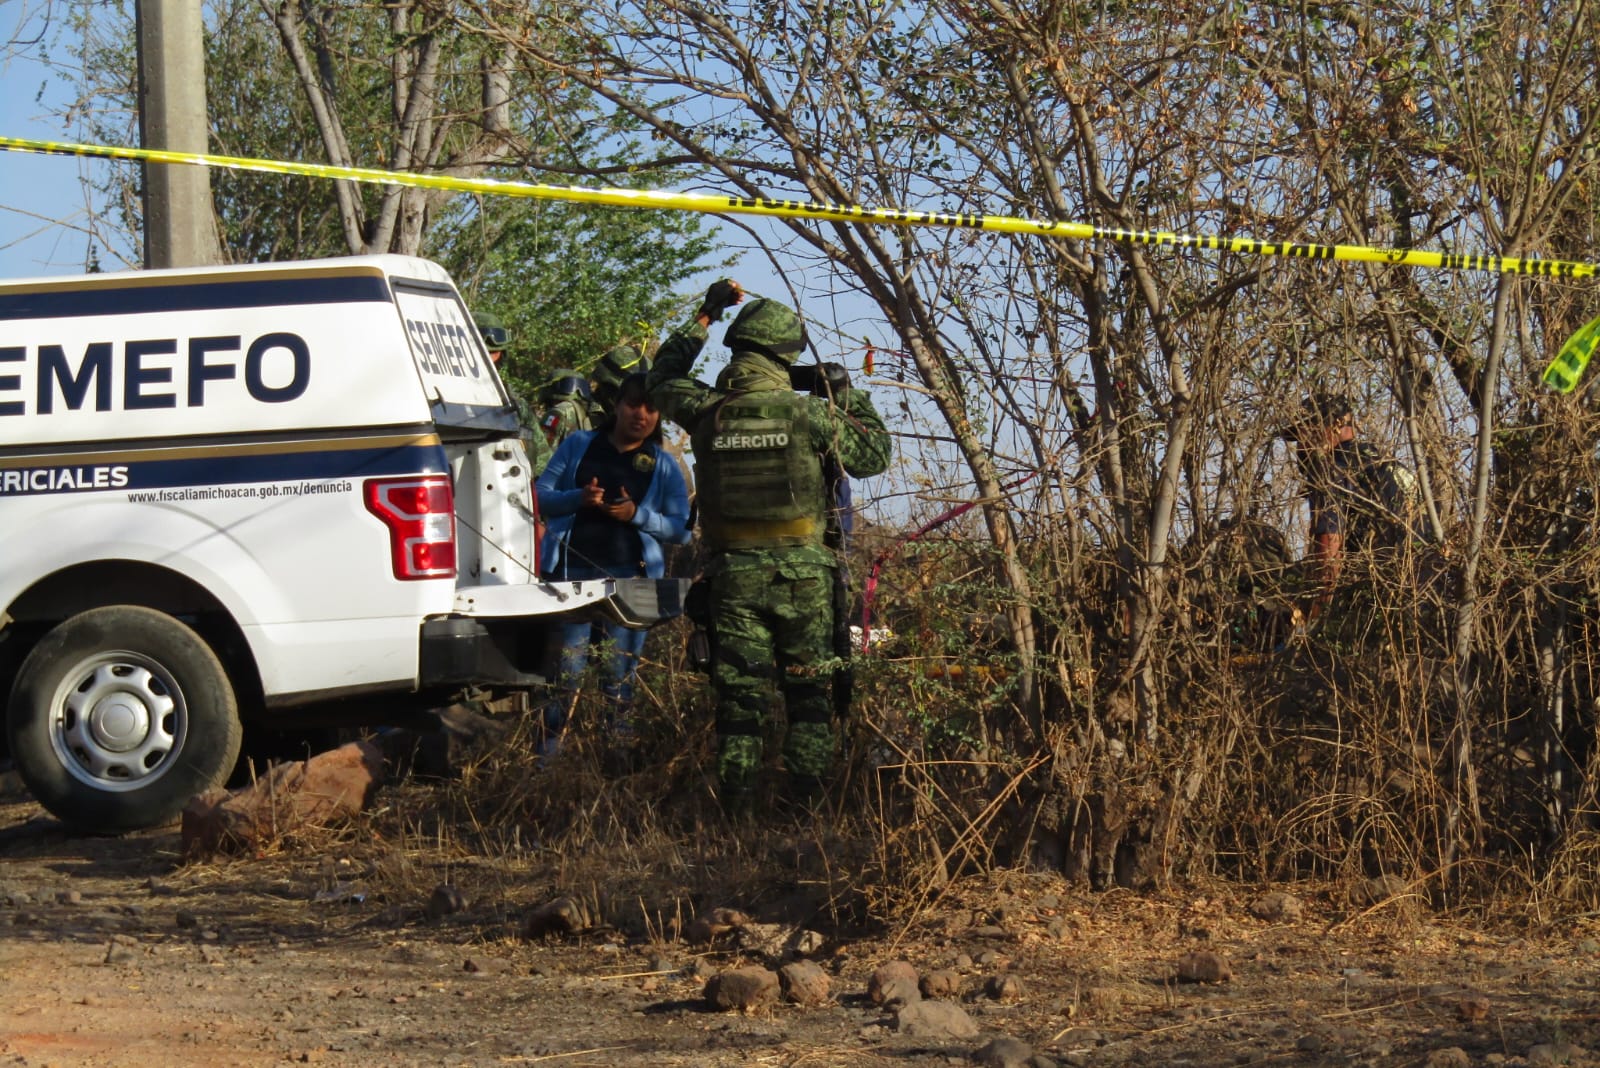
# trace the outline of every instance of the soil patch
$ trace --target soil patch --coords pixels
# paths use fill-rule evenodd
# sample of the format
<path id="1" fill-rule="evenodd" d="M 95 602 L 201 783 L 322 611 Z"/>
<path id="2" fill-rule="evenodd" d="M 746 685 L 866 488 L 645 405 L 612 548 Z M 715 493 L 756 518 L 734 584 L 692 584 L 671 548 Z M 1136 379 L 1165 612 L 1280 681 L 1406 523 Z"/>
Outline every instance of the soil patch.
<path id="1" fill-rule="evenodd" d="M 5 985 L 0 1057 L 15 1065 L 443 1065 L 851 1065 L 1596 1064 L 1587 1048 L 1600 1049 L 1600 933 L 1591 917 L 1539 930 L 1443 921 L 1403 896 L 1382 904 L 1351 903 L 1333 887 L 1217 887 L 1144 893 L 1091 893 L 1050 876 L 1005 872 L 963 882 L 908 924 L 865 937 L 833 935 L 811 956 L 826 974 L 832 997 L 820 1006 L 771 1001 L 748 1013 L 714 1011 L 702 995 L 712 974 L 757 962 L 746 952 L 604 930 L 551 942 L 522 937 L 523 918 L 552 889 L 545 876 L 507 862 L 405 850 L 416 872 L 435 862 L 462 895 L 461 908 L 429 908 L 431 877 L 404 884 L 382 879 L 371 856 L 282 853 L 209 865 L 181 865 L 175 828 L 111 838 L 73 835 L 22 796 L 0 801 L 0 966 Z M 874 970 L 904 959 L 977 1026 L 976 1038 L 903 1027 L 904 1005 L 874 1003 L 866 994 Z"/>

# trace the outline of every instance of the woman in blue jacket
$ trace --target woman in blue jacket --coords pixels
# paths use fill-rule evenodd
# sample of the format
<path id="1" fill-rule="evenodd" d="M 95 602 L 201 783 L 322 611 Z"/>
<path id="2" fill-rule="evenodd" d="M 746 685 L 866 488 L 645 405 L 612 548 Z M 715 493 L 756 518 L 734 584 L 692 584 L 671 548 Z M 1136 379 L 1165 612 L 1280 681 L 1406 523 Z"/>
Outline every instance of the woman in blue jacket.
<path id="1" fill-rule="evenodd" d="M 690 541 L 688 490 L 677 461 L 661 446 L 662 430 L 659 414 L 648 398 L 643 374 L 624 379 L 613 416 L 597 430 L 573 432 L 563 440 L 537 480 L 539 512 L 546 525 L 540 553 L 541 577 L 551 580 L 645 577 L 661 578 L 665 570 L 663 546 Z M 613 749 L 630 747 L 633 739 L 628 715 L 637 661 L 647 633 L 609 622 L 563 624 L 561 663 L 556 696 L 545 709 L 542 754 L 553 755 L 574 708 L 583 672 L 593 649 L 602 650 L 607 729 Z"/>

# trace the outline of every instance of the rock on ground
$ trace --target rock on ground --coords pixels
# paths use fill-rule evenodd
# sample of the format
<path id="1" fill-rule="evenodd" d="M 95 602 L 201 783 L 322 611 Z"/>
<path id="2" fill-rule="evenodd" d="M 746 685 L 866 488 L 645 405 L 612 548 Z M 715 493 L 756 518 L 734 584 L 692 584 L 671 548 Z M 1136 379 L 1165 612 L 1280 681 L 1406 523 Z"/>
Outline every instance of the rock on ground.
<path id="1" fill-rule="evenodd" d="M 733 928 L 734 943 L 742 952 L 763 957 L 772 963 L 780 962 L 788 956 L 787 947 L 795 932 L 793 928 L 782 924 L 752 922 Z"/>
<path id="2" fill-rule="evenodd" d="M 918 973 L 913 965 L 903 959 L 884 964 L 876 969 L 869 978 L 867 989 L 868 998 L 874 1005 L 889 1006 L 899 1003 L 908 1003 L 920 1000 L 921 996 Z"/>
<path id="3" fill-rule="evenodd" d="M 796 961 L 785 965 L 778 972 L 779 983 L 784 994 L 789 1000 L 804 1006 L 819 1006 L 831 1001 L 831 979 L 821 967 L 811 961 Z"/>
<path id="4" fill-rule="evenodd" d="M 721 972 L 711 978 L 704 989 L 704 998 L 717 1009 L 748 1011 L 775 1000 L 780 990 L 779 975 L 763 967 L 748 966 Z"/>
<path id="5" fill-rule="evenodd" d="M 221 789 L 208 790 L 194 797 L 182 812 L 181 845 L 185 857 L 197 858 L 228 850 L 251 850 L 267 842 L 343 823 L 366 807 L 382 779 L 384 758 L 376 746 L 359 740 L 305 760 L 275 765 L 251 785 L 232 792 Z"/>
<path id="6" fill-rule="evenodd" d="M 919 1000 L 900 1007 L 895 1018 L 895 1030 L 910 1037 L 969 1039 L 977 1037 L 979 1030 L 976 1024 L 960 1006 L 947 1001 Z"/>

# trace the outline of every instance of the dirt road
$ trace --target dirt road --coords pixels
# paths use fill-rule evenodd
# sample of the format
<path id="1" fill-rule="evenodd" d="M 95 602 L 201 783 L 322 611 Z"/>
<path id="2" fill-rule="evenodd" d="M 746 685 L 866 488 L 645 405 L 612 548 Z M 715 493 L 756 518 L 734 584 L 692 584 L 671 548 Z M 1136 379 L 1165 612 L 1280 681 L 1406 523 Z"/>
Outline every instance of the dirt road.
<path id="1" fill-rule="evenodd" d="M 777 1002 L 747 1014 L 712 1011 L 701 995 L 708 975 L 741 962 L 734 953 L 604 934 L 546 945 L 519 937 L 522 916 L 541 891 L 455 858 L 451 877 L 479 900 L 460 914 L 429 919 L 422 900 L 384 900 L 370 863 L 315 856 L 248 858 L 217 865 L 179 865 L 175 829 L 105 839 L 72 835 L 23 797 L 0 800 L 0 1063 L 22 1065 L 490 1065 L 940 1065 L 978 1063 L 1016 1065 L 1241 1064 L 1595 1064 L 1582 1047 L 1600 1048 L 1600 938 L 1591 919 L 1540 932 L 1481 931 L 1405 913 L 1403 902 L 1365 914 L 1312 887 L 1289 888 L 1296 908 L 1260 919 L 1262 888 L 1214 887 L 1205 891 L 1091 894 L 1046 877 L 1006 873 L 948 895 L 911 925 L 848 941 L 834 939 L 817 956 L 834 984 L 831 1002 L 815 1009 Z M 976 1036 L 909 1034 L 864 995 L 871 970 L 894 958 L 955 973 L 960 990 L 950 998 L 975 1025 Z M 1175 981 L 1185 953 L 1211 952 L 1232 974 L 1215 984 Z"/>

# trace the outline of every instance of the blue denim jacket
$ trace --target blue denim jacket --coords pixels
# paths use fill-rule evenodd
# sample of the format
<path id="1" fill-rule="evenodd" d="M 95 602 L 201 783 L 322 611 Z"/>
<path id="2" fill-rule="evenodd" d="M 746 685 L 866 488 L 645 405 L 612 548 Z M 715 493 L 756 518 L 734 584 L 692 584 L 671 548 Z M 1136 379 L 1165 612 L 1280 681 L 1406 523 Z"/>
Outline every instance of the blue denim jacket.
<path id="1" fill-rule="evenodd" d="M 563 440 L 537 480 L 538 510 L 547 528 L 540 547 L 540 567 L 542 575 L 564 577 L 567 568 L 566 549 L 584 493 L 576 484 L 577 468 L 598 430 L 573 431 Z M 632 524 L 640 532 L 647 578 L 663 578 L 665 568 L 662 544 L 685 544 L 692 538 L 689 523 L 690 506 L 686 484 L 676 459 L 658 445 L 647 443 L 641 447 L 652 451 L 656 461 L 647 493 L 637 502 Z"/>

